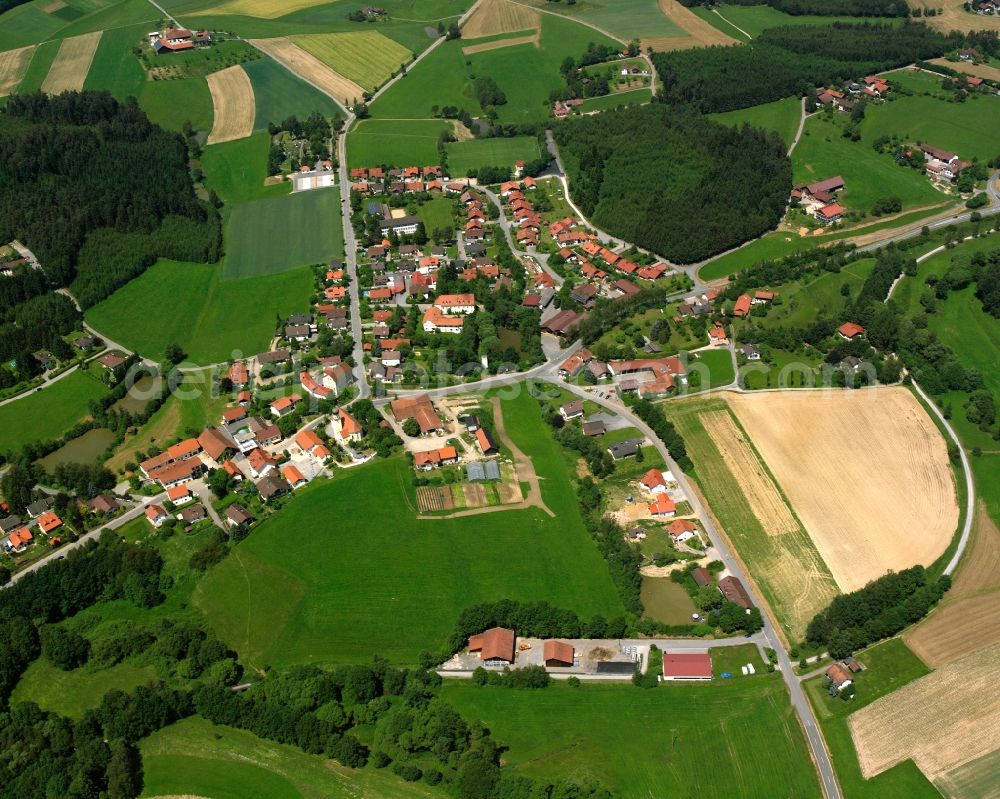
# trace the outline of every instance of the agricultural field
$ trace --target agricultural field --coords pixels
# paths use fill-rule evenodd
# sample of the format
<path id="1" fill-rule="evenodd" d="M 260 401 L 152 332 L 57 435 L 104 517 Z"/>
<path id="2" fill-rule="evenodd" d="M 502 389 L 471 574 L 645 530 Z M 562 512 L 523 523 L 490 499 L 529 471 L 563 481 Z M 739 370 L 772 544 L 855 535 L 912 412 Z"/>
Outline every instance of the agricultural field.
<path id="1" fill-rule="evenodd" d="M 262 39 L 251 39 L 251 43 L 332 98 L 342 105 L 347 106 L 362 98 L 364 91 L 363 87 L 336 72 L 312 54 L 307 52 L 286 37 Z"/>
<path id="2" fill-rule="evenodd" d="M 176 11 L 182 10 L 192 15 L 243 15 L 267 19 L 272 19 L 323 4 L 328 0 L 221 0 L 206 2 L 197 0 L 197 2 L 169 3 L 168 7 Z"/>
<path id="3" fill-rule="evenodd" d="M 441 651 L 461 609 L 477 602 L 504 597 L 525 600 L 543 599 L 587 616 L 598 612 L 609 619 L 623 612 L 603 561 L 583 525 L 562 454 L 543 421 L 536 402 L 524 391 L 503 403 L 506 430 L 532 462 L 541 479 L 544 503 L 557 515 L 553 518 L 536 508 L 489 513 L 476 518 L 416 520 L 410 470 L 402 458 L 378 460 L 359 470 L 338 470 L 332 481 L 319 481 L 298 492 L 295 501 L 259 526 L 234 554 L 212 570 L 199 585 L 194 600 L 216 632 L 253 665 L 285 666 L 305 662 L 363 662 L 378 653 L 398 663 L 414 663 L 422 650 Z M 364 513 L 344 513 L 345 502 Z"/>
<path id="4" fill-rule="evenodd" d="M 0 53 L 0 97 L 9 95 L 14 93 L 20 84 L 27 70 L 35 49 L 34 45 Z"/>
<path id="5" fill-rule="evenodd" d="M 222 277 L 226 280 L 275 274 L 300 266 L 327 262 L 331 257 L 343 258 L 343 230 L 340 214 L 340 193 L 335 187 L 300 192 L 281 197 L 263 199 L 238 205 L 231 209 L 226 229 L 226 254 Z"/>
<path id="6" fill-rule="evenodd" d="M 929 616 L 907 631 L 904 636 L 907 645 L 929 665 L 936 668 L 945 665 L 991 644 L 1000 643 L 1000 624 L 997 619 L 1000 608 L 1000 531 L 988 514 L 985 505 L 981 504 L 977 510 L 971 543 L 953 577 L 954 581 L 951 589 Z"/>
<path id="7" fill-rule="evenodd" d="M 404 64 L 411 60 L 413 54 L 406 48 L 376 31 L 367 31 L 354 33 L 333 33 L 297 35 L 289 37 L 290 41 L 340 75 L 365 89 L 372 90 L 383 83 Z"/>
<path id="8" fill-rule="evenodd" d="M 0 406 L 0 452 L 19 450 L 22 445 L 29 442 L 50 440 L 61 437 L 72 427 L 89 415 L 89 401 L 103 397 L 107 392 L 106 386 L 87 373 L 78 369 L 74 372 L 43 389 L 16 400 Z"/>
<path id="9" fill-rule="evenodd" d="M 440 160 L 437 145 L 440 134 L 445 131 L 453 130 L 454 126 L 450 120 L 407 120 L 365 119 L 352 127 L 347 139 L 347 157 L 349 166 L 353 167 L 385 164 L 402 166 L 435 164 Z"/>
<path id="10" fill-rule="evenodd" d="M 265 130 L 244 139 L 206 147 L 202 153 L 201 166 L 206 175 L 206 186 L 215 190 L 225 203 L 230 204 L 245 202 L 260 198 L 289 194 L 291 184 L 287 182 L 265 187 L 264 181 L 267 174 L 268 155 L 270 147 L 270 137 Z"/>
<path id="11" fill-rule="evenodd" d="M 266 130 L 270 122 L 279 123 L 292 115 L 304 120 L 315 111 L 329 119 L 337 119 L 343 117 L 343 112 L 333 99 L 291 73 L 283 66 L 271 58 L 261 58 L 243 65 L 243 69 L 250 79 L 256 104 L 254 130 Z"/>
<path id="12" fill-rule="evenodd" d="M 10 50 L 34 43 L 50 40 L 57 41 L 67 37 L 125 26 L 143 21 L 154 22 L 158 13 L 144 0 L 33 0 L 5 12 L 0 18 L 0 50 Z"/>
<path id="13" fill-rule="evenodd" d="M 620 107 L 618 106 L 640 105 L 650 102 L 652 98 L 652 94 L 649 88 L 641 88 L 622 92 L 614 92 L 604 96 L 586 99 L 579 108 L 580 112 L 585 114 Z"/>
<path id="14" fill-rule="evenodd" d="M 734 111 L 710 114 L 709 118 L 728 126 L 738 127 L 746 124 L 778 133 L 786 144 L 790 145 L 798 128 L 802 104 L 798 97 L 790 97 L 768 103 Z"/>
<path id="15" fill-rule="evenodd" d="M 1000 17 L 976 15 L 966 12 L 962 0 L 947 0 L 943 3 L 939 0 L 908 0 L 909 5 L 913 8 L 933 8 L 937 12 L 935 16 L 929 16 L 925 18 L 927 23 L 943 32 L 960 31 L 964 32 L 985 30 L 1000 31 Z"/>
<path id="16" fill-rule="evenodd" d="M 144 784 L 143 797 L 200 796 L 216 799 L 355 799 L 361 795 L 384 799 L 429 799 L 442 796 L 440 790 L 421 783 L 407 783 L 392 773 L 391 769 L 377 770 L 372 766 L 361 769 L 344 768 L 334 761 L 306 754 L 296 747 L 265 740 L 245 731 L 214 724 L 195 716 L 161 729 L 141 742 Z"/>
<path id="17" fill-rule="evenodd" d="M 643 48 L 651 47 L 655 50 L 665 51 L 718 45 L 723 46 L 734 44 L 742 40 L 742 37 L 734 38 L 731 32 L 717 29 L 676 0 L 658 0 L 658 4 L 668 21 L 682 30 L 683 36 L 644 37 L 639 40 Z"/>
<path id="18" fill-rule="evenodd" d="M 44 11 L 39 7 L 42 3 L 34 2 L 18 6 L 4 13 L 0 18 L 0 47 L 4 50 L 19 48 L 30 44 L 47 40 L 61 28 L 65 26 L 66 21 Z"/>
<path id="19" fill-rule="evenodd" d="M 775 480 L 743 431 L 737 426 L 736 419 L 725 399 L 692 400 L 661 405 L 683 436 L 695 467 L 693 475 L 709 506 L 776 617 L 776 626 L 790 642 L 800 640 L 809 620 L 838 593 L 837 584 L 802 524 L 794 515 Z"/>
<path id="20" fill-rule="evenodd" d="M 466 108 L 471 113 L 479 107 L 473 95 L 466 59 L 462 52 L 463 39 L 444 42 L 423 59 L 407 76 L 387 89 L 369 109 L 373 119 L 398 121 L 430 118 L 434 116 L 433 108 L 451 105 Z M 371 120 L 364 120 L 362 124 L 370 124 Z"/>
<path id="21" fill-rule="evenodd" d="M 691 785 L 698 784 L 698 795 L 754 797 L 820 797 L 821 793 L 801 730 L 778 675 L 761 675 L 706 684 L 663 685 L 651 690 L 636 690 L 633 686 L 587 683 L 575 688 L 558 681 L 540 692 L 476 686 L 467 681 L 448 681 L 442 695 L 469 720 L 482 719 L 496 738 L 510 748 L 504 753 L 505 763 L 531 776 L 552 778 L 570 773 L 578 779 L 596 779 L 622 799 L 687 795 Z"/>
<path id="22" fill-rule="evenodd" d="M 212 100 L 213 110 L 213 124 L 206 143 L 210 145 L 236 140 L 250 136 L 254 130 L 255 112 L 255 99 L 251 82 L 247 74 L 240 65 L 235 65 L 210 74 L 206 78 Z"/>
<path id="23" fill-rule="evenodd" d="M 139 97 L 140 105 L 151 121 L 166 129 L 180 132 L 185 122 L 190 122 L 195 130 L 211 130 L 213 123 L 213 103 L 207 82 L 204 78 L 194 77 L 171 80 L 143 82 Z"/>
<path id="24" fill-rule="evenodd" d="M 821 393 L 773 393 L 732 396 L 729 401 L 744 429 L 781 487 L 841 590 L 853 591 L 891 570 L 899 571 L 915 564 L 929 566 L 946 550 L 956 530 L 960 512 L 944 439 L 911 392 L 899 386 L 859 391 L 825 391 Z"/>
<path id="25" fill-rule="evenodd" d="M 498 138 L 476 139 L 446 144 L 449 172 L 453 178 L 464 176 L 469 172 L 485 166 L 512 166 L 519 160 L 530 161 L 539 157 L 540 153 L 537 139 L 530 136 L 520 136 L 509 138 Z"/>
<path id="26" fill-rule="evenodd" d="M 975 64 L 959 60 L 955 61 L 951 61 L 945 58 L 932 59 L 930 63 L 942 66 L 970 75 L 976 76 L 995 81 L 1000 79 L 1000 68 L 985 63 Z"/>
<path id="27" fill-rule="evenodd" d="M 861 127 L 863 140 L 854 143 L 843 137 L 842 131 L 847 119 L 845 114 L 829 119 L 821 114 L 810 117 L 792 157 L 794 184 L 807 183 L 838 175 L 844 177 L 845 187 L 837 198 L 848 210 L 869 211 L 876 201 L 889 196 L 898 196 L 907 211 L 940 203 L 948 198 L 933 187 L 928 179 L 916 170 L 897 165 L 890 154 L 879 154 L 870 145 L 878 135 L 894 133 L 921 140 L 928 140 L 898 124 L 898 114 L 893 111 L 894 120 L 886 115 L 908 99 L 925 100 L 933 105 L 933 113 L 942 112 L 941 102 L 930 98 L 903 98 L 868 109 Z M 932 113 L 928 107 L 924 113 Z M 936 146 L 948 147 L 947 143 Z"/>
<path id="28" fill-rule="evenodd" d="M 64 39 L 42 85 L 42 91 L 51 94 L 57 94 L 67 91 L 78 91 L 82 88 L 101 37 L 101 31 Z"/>
<path id="29" fill-rule="evenodd" d="M 147 24 L 104 31 L 84 84 L 84 90 L 107 90 L 120 101 L 129 96 L 139 97 L 147 78 L 146 71 L 131 49 L 138 45 L 146 45 L 144 33 L 149 29 Z"/>
<path id="30" fill-rule="evenodd" d="M 858 23 L 857 17 L 841 16 L 791 15 L 766 5 L 747 6 L 722 4 L 718 8 L 718 14 L 706 8 L 700 7 L 693 9 L 694 13 L 711 24 L 722 32 L 745 41 L 747 37 L 741 31 L 753 38 L 769 28 L 790 25 L 828 25 L 837 22 Z M 879 23 L 898 24 L 894 18 L 879 18 Z"/>
<path id="31" fill-rule="evenodd" d="M 178 343 L 194 363 L 213 363 L 233 358 L 233 353 L 251 354 L 265 350 L 274 333 L 275 318 L 306 310 L 313 283 L 312 271 L 305 267 L 273 275 L 223 281 L 221 266 L 161 260 L 86 313 L 87 321 L 102 333 L 130 348 L 155 359 L 160 358 L 169 343 Z"/>
<path id="32" fill-rule="evenodd" d="M 540 13 L 524 4 L 511 2 L 507 0 L 483 0 L 472 15 L 468 18 L 462 28 L 462 38 L 467 39 L 475 39 L 522 31 L 535 30 L 540 26 Z"/>
<path id="33" fill-rule="evenodd" d="M 1000 643 L 952 662 L 855 712 L 848 720 L 862 772 L 868 778 L 906 759 L 911 758 L 931 782 L 947 782 L 951 773 L 984 758 L 995 758 L 1000 746 L 1000 699 L 992 688 L 1000 674 Z"/>
<path id="34" fill-rule="evenodd" d="M 50 68 L 58 53 L 61 42 L 55 40 L 43 43 L 35 48 L 28 66 L 21 80 L 18 92 L 24 94 L 39 91 L 48 74 Z"/>

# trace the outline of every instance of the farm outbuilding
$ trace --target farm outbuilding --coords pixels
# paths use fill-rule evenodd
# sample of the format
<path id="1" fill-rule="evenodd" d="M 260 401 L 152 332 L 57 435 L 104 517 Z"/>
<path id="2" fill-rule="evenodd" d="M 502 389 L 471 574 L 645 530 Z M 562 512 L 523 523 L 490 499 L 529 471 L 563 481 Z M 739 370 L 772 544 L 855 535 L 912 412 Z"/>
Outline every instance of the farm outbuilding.
<path id="1" fill-rule="evenodd" d="M 544 642 L 543 654 L 543 658 L 545 666 L 550 667 L 571 667 L 574 663 L 574 649 L 573 645 L 562 641 L 554 640 L 548 640 Z"/>
<path id="2" fill-rule="evenodd" d="M 481 660 L 488 665 L 512 664 L 514 660 L 515 634 L 513 630 L 500 627 L 495 627 L 480 633 L 469 637 L 469 652 L 479 652 Z"/>
<path id="3" fill-rule="evenodd" d="M 691 653 L 677 653 L 663 652 L 663 681 L 703 681 L 712 679 L 712 662 L 709 654 Z"/>

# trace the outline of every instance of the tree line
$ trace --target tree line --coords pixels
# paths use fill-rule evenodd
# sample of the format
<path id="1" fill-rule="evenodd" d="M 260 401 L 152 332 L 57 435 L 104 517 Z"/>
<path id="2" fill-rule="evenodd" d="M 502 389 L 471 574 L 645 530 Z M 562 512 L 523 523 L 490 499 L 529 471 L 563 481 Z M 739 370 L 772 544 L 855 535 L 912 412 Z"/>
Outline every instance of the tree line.
<path id="1" fill-rule="evenodd" d="M 653 54 L 652 58 L 664 86 L 661 101 L 692 106 L 705 113 L 735 110 L 792 96 L 809 95 L 819 84 L 832 84 L 939 56 L 964 44 L 967 38 L 960 34 L 945 35 L 921 23 L 907 21 L 897 26 L 881 23 L 835 24 L 819 26 L 786 26 L 767 29 L 749 43 L 736 46 L 721 46 Z"/>
<path id="2" fill-rule="evenodd" d="M 776 225 L 783 214 L 791 186 L 791 168 L 784 144 L 776 134 L 747 126 L 738 129 L 721 126 L 688 109 L 658 104 L 567 120 L 554 129 L 576 202 L 588 217 L 611 234 L 651 250 L 680 263 L 692 263 L 758 236 Z M 697 50 L 701 56 L 712 51 Z"/>
<path id="3" fill-rule="evenodd" d="M 894 635 L 906 627 L 924 617 L 950 587 L 951 579 L 947 574 L 931 581 L 923 566 L 918 565 L 895 573 L 891 572 L 856 591 L 835 597 L 829 606 L 811 620 L 806 631 L 806 642 L 813 647 L 826 647 L 833 658 L 848 657 L 852 652 Z"/>

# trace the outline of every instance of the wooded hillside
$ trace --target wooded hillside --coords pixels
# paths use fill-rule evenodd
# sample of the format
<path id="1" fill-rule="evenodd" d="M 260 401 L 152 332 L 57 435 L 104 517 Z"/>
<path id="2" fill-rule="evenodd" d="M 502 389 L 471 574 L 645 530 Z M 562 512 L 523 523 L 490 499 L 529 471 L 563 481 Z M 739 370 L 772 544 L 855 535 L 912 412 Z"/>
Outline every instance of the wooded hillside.
<path id="1" fill-rule="evenodd" d="M 729 129 L 686 110 L 655 104 L 645 107 L 569 120 L 554 130 L 569 176 L 573 198 L 593 222 L 611 233 L 681 263 L 695 262 L 757 236 L 775 225 L 783 213 L 791 183 L 791 166 L 779 136 L 754 128 Z"/>

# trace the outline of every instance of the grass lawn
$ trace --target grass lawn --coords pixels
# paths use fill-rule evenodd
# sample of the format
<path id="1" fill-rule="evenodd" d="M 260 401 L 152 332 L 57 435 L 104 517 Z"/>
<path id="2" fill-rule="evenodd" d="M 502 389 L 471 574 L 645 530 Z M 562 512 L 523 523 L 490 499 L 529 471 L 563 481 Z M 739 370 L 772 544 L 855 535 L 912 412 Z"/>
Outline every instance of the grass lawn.
<path id="1" fill-rule="evenodd" d="M 513 510 L 451 520 L 415 520 L 411 471 L 402 458 L 375 461 L 359 469 L 337 471 L 333 481 L 319 480 L 300 492 L 281 513 L 267 520 L 200 583 L 194 599 L 218 634 L 239 652 L 244 662 L 282 666 L 306 662 L 363 662 L 378 653 L 396 662 L 413 663 L 422 650 L 441 651 L 461 609 L 477 602 L 505 597 L 526 600 L 544 599 L 587 616 L 598 612 L 608 618 L 621 614 L 622 607 L 603 562 L 583 526 L 566 467 L 534 400 L 523 390 L 503 404 L 507 432 L 532 460 L 541 478 L 544 501 L 556 515 L 553 519 L 538 509 Z"/>
<path id="2" fill-rule="evenodd" d="M 877 200 L 890 196 L 899 196 L 905 210 L 942 201 L 948 198 L 933 188 L 927 178 L 915 170 L 897 165 L 889 154 L 881 154 L 872 149 L 871 142 L 878 134 L 904 133 L 905 129 L 888 118 L 883 118 L 879 112 L 902 101 L 897 101 L 869 109 L 861 142 L 853 142 L 841 135 L 847 120 L 846 114 L 828 119 L 825 114 L 814 115 L 807 120 L 803 134 L 792 156 L 794 183 L 807 183 L 838 175 L 844 176 L 845 188 L 838 195 L 838 201 L 849 210 L 868 211 Z M 945 110 L 938 103 L 932 113 L 943 114 Z"/>
<path id="3" fill-rule="evenodd" d="M 0 452 L 18 450 L 24 444 L 35 441 L 44 441 L 62 437 L 71 427 L 89 415 L 89 401 L 103 397 L 107 392 L 106 386 L 97 379 L 78 369 L 74 372 L 43 389 L 4 405 L 0 406 Z"/>
<path id="4" fill-rule="evenodd" d="M 478 139 L 461 142 L 449 143 L 446 147 L 450 176 L 465 176 L 471 171 L 486 166 L 513 166 L 517 160 L 532 161 L 540 156 L 537 139 L 530 136 L 520 136 L 509 138 L 496 138 Z"/>
<path id="5" fill-rule="evenodd" d="M 139 97 L 146 81 L 146 74 L 141 64 L 132 51 L 132 47 L 146 45 L 145 33 L 148 26 L 141 25 L 105 31 L 102 36 L 83 87 L 88 90 L 107 90 L 120 101 L 129 96 Z"/>
<path id="6" fill-rule="evenodd" d="M 38 46 L 33 53 L 27 69 L 24 74 L 16 93 L 27 94 L 40 90 L 41 86 L 45 79 L 61 45 L 61 41 L 49 41 Z"/>
<path id="7" fill-rule="evenodd" d="M 296 747 L 274 743 L 245 731 L 214 724 L 196 715 L 162 729 L 141 741 L 144 777 L 143 797 L 194 795 L 222 799 L 354 799 L 362 795 L 384 799 L 417 799 L 421 797 L 441 797 L 441 792 L 420 783 L 405 783 L 388 769 L 376 770 L 372 765 L 361 770 L 345 768 L 321 757 L 306 754 Z"/>
<path id="8" fill-rule="evenodd" d="M 279 273 L 300 266 L 323 262 L 335 257 L 343 257 L 343 230 L 340 213 L 340 192 L 336 187 L 299 192 L 281 197 L 268 198 L 238 205 L 231 209 L 226 229 L 226 254 L 223 276 L 226 280 Z"/>
<path id="9" fill-rule="evenodd" d="M 860 652 L 855 656 L 869 669 L 855 676 L 858 694 L 847 702 L 829 696 L 822 687 L 822 675 L 803 682 L 806 694 L 814 709 L 829 750 L 837 776 L 845 796 L 876 799 L 899 796 L 925 798 L 940 797 L 938 792 L 911 760 L 903 762 L 869 780 L 862 777 L 847 722 L 847 716 L 880 697 L 928 673 L 929 669 L 898 639 L 892 639 Z"/>
<path id="10" fill-rule="evenodd" d="M 441 228 L 454 229 L 453 211 L 454 201 L 446 197 L 440 197 L 421 204 L 419 211 L 419 215 L 424 224 L 425 229 L 429 234 L 435 230 Z"/>
<path id="11" fill-rule="evenodd" d="M 737 127 L 745 124 L 779 133 L 786 145 L 790 145 L 797 130 L 801 112 L 801 100 L 797 97 L 791 97 L 743 109 L 721 113 L 709 114 L 710 118 L 725 125 Z"/>
<path id="12" fill-rule="evenodd" d="M 809 620 L 839 592 L 831 575 L 805 530 L 797 522 L 795 530 L 772 536 L 754 513 L 741 482 L 725 462 L 702 420 L 701 414 L 722 411 L 735 419 L 726 402 L 720 399 L 693 399 L 664 404 L 660 406 L 682 435 L 695 466 L 691 474 L 733 546 L 753 577 L 776 617 L 785 636 L 791 641 L 800 641 Z M 757 455 L 757 468 L 763 470 L 765 479 L 774 482 L 761 458 Z"/>
<path id="13" fill-rule="evenodd" d="M 601 97 L 592 98 L 585 100 L 579 109 L 581 113 L 587 113 L 615 108 L 622 106 L 640 105 L 650 102 L 653 97 L 649 88 L 640 88 L 623 92 L 612 93 Z"/>
<path id="14" fill-rule="evenodd" d="M 578 779 L 595 778 L 622 799 L 637 799 L 655 796 L 691 796 L 694 784 L 700 797 L 817 797 L 822 796 L 801 730 L 779 676 L 763 674 L 752 679 L 738 679 L 702 684 L 664 684 L 644 691 L 629 685 L 585 683 L 576 689 L 558 681 L 540 692 L 476 686 L 467 681 L 448 681 L 442 695 L 469 719 L 481 719 L 509 749 L 504 754 L 505 762 L 529 775 L 550 778 L 571 774 Z"/>
<path id="15" fill-rule="evenodd" d="M 244 64 L 243 68 L 249 77 L 254 90 L 256 111 L 254 124 L 256 130 L 266 130 L 270 122 L 278 123 L 293 115 L 303 120 L 316 110 L 328 118 L 335 119 L 343 117 L 343 111 L 332 99 L 296 76 L 271 58 L 261 58 Z"/>
<path id="16" fill-rule="evenodd" d="M 181 130 L 184 122 L 189 120 L 195 130 L 211 130 L 214 114 L 210 91 L 204 77 L 156 81 L 148 81 L 143 84 L 139 95 L 140 105 L 152 121 L 164 128 L 177 131 Z"/>
<path id="17" fill-rule="evenodd" d="M 413 55 L 410 50 L 375 30 L 346 33 L 328 33 L 297 35 L 289 37 L 292 41 L 324 63 L 336 72 L 370 91 L 385 82 L 402 65 L 410 61 Z"/>
<path id="18" fill-rule="evenodd" d="M 178 343 L 194 363 L 212 363 L 232 359 L 235 353 L 249 355 L 264 350 L 273 335 L 276 314 L 282 317 L 307 309 L 313 282 L 312 271 L 304 267 L 280 274 L 223 281 L 220 266 L 162 260 L 86 313 L 87 321 L 105 335 L 149 357 L 159 359 L 169 343 Z"/>
<path id="19" fill-rule="evenodd" d="M 870 107 L 860 127 L 863 140 L 857 144 L 867 145 L 881 134 L 895 134 L 909 141 L 926 143 L 958 153 L 963 160 L 977 157 L 984 162 L 995 157 L 996 145 L 995 131 L 1000 127 L 1000 97 L 974 94 L 971 99 L 959 104 L 928 96 L 900 96 L 892 101 Z"/>
<path id="20" fill-rule="evenodd" d="M 647 577 L 643 576 L 641 588 L 641 598 L 644 609 L 644 616 L 668 624 L 691 624 L 692 614 L 698 612 L 698 608 L 682 586 L 665 577 Z"/>
<path id="21" fill-rule="evenodd" d="M 90 672 L 86 666 L 70 671 L 64 671 L 54 666 L 44 658 L 39 658 L 26 670 L 11 697 L 11 706 L 20 702 L 35 702 L 44 710 L 73 718 L 80 718 L 86 710 L 97 706 L 105 694 L 114 689 L 127 691 L 156 679 L 156 673 L 152 666 L 139 667 L 123 663 L 110 668 Z"/>
<path id="22" fill-rule="evenodd" d="M 694 391 L 710 389 L 731 384 L 735 378 L 735 371 L 731 352 L 726 348 L 711 350 L 703 350 L 696 353 L 697 359 L 692 356 L 688 363 L 689 374 L 695 371 L 699 373 L 700 383 L 695 386 L 691 386 L 690 390 Z"/>
<path id="23" fill-rule="evenodd" d="M 439 161 L 437 143 L 441 132 L 453 130 L 452 122 L 444 120 L 394 120 L 368 119 L 356 124 L 348 134 L 347 147 L 348 164 L 352 167 L 379 165 L 383 164 L 401 166 L 434 164 Z"/>
<path id="24" fill-rule="evenodd" d="M 270 145 L 270 136 L 264 131 L 239 140 L 212 145 L 204 148 L 200 166 L 206 174 L 206 185 L 215 190 L 226 204 L 237 203 L 260 198 L 289 194 L 291 184 L 287 182 L 265 187 L 264 182 L 267 172 L 267 162 Z"/>

